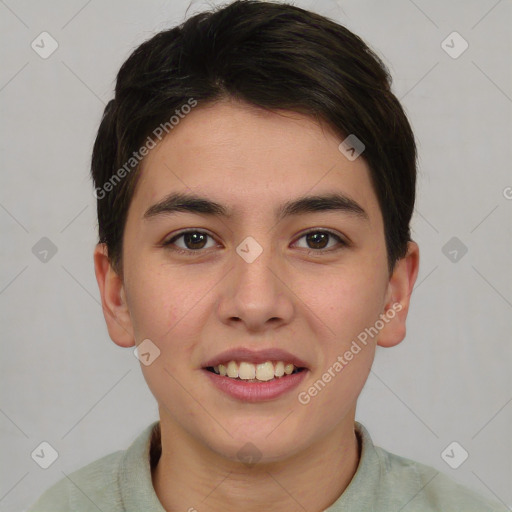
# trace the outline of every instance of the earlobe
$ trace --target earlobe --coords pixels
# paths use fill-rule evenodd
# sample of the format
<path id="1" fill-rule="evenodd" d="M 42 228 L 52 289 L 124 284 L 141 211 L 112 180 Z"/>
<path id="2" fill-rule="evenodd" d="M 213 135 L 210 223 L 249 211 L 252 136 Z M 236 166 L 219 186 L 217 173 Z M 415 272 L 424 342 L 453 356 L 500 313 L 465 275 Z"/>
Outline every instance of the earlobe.
<path id="1" fill-rule="evenodd" d="M 95 273 L 101 297 L 103 311 L 109 334 L 112 340 L 118 345 L 124 347 L 134 346 L 135 344 L 131 319 L 126 299 L 123 281 L 119 275 L 114 270 L 108 258 L 108 254 L 106 244 L 98 243 L 94 251 L 94 259 Z"/>
<path id="2" fill-rule="evenodd" d="M 384 314 L 389 320 L 379 334 L 378 338 L 377 345 L 385 347 L 391 347 L 397 345 L 405 338 L 406 332 L 406 320 L 409 309 L 411 295 L 419 270 L 419 246 L 411 240 L 408 244 L 408 250 L 406 256 L 398 261 L 389 282 L 387 293 L 388 300 L 386 302 Z"/>

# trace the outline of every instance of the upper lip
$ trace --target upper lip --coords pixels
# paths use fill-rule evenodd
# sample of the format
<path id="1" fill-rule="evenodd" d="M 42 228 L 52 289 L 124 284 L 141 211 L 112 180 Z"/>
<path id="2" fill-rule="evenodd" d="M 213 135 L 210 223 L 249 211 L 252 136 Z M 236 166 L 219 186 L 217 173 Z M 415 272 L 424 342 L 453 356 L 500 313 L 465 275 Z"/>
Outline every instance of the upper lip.
<path id="1" fill-rule="evenodd" d="M 212 367 L 232 361 L 246 361 L 255 364 L 264 363 L 268 361 L 281 361 L 285 363 L 291 363 L 300 368 L 307 368 L 306 362 L 294 355 L 281 349 L 273 348 L 255 351 L 244 347 L 240 347 L 228 350 L 227 350 L 217 355 L 204 363 L 202 368 Z"/>

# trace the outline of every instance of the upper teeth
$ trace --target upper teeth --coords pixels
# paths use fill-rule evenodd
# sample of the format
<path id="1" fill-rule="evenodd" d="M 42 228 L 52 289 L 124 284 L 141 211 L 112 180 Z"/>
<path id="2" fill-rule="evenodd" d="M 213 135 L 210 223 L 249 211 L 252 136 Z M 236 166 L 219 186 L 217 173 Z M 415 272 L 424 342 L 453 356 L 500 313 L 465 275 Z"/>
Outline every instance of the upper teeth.
<path id="1" fill-rule="evenodd" d="M 256 364 L 248 362 L 243 362 L 229 361 L 228 365 L 220 364 L 213 368 L 215 373 L 232 378 L 239 378 L 245 380 L 250 380 L 254 379 L 262 381 L 267 381 L 272 379 L 275 377 L 281 377 L 285 374 L 289 375 L 294 371 L 295 367 L 293 364 L 279 361 L 274 364 L 271 360 L 264 363 Z"/>

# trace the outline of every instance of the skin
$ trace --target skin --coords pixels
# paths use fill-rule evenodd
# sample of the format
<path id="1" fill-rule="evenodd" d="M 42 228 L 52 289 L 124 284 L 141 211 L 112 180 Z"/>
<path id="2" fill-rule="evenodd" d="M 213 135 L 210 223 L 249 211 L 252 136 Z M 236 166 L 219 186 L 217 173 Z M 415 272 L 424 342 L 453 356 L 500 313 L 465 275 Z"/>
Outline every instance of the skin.
<path id="1" fill-rule="evenodd" d="M 116 274 L 109 262 L 105 246 L 99 243 L 94 252 L 95 269 L 110 338 L 121 347 L 132 347 L 148 337 L 162 352 L 149 367 L 140 364 L 146 381 L 158 402 L 162 437 L 162 455 L 152 478 L 156 493 L 167 511 L 196 509 L 203 511 L 324 510 L 340 496 L 354 475 L 359 461 L 359 447 L 354 431 L 356 402 L 371 369 L 376 346 L 391 347 L 404 340 L 410 296 L 418 273 L 420 249 L 411 241 L 406 257 L 400 260 L 389 278 L 382 216 L 371 184 L 368 166 L 362 157 L 350 162 L 337 148 L 341 140 L 330 129 L 301 114 L 289 112 L 269 113 L 232 100 L 195 108 L 143 161 L 140 180 L 128 212 L 123 248 L 123 277 Z M 227 349 L 241 346 L 256 349 L 279 347 L 307 361 L 309 372 L 300 387 L 272 401 L 244 404 L 213 387 L 201 369 L 206 360 Z M 336 191 L 345 193 L 360 204 L 368 214 L 368 221 L 343 212 L 313 212 L 275 222 L 274 207 L 302 195 Z M 194 192 L 234 209 L 232 218 L 222 219 L 184 212 L 144 220 L 144 211 L 170 192 Z M 403 308 L 306 406 L 298 403 L 297 392 L 307 390 L 350 346 L 351 342 L 397 302 Z M 197 252 L 188 258 L 160 244 L 187 227 L 205 231 L 213 238 L 187 245 L 183 236 L 173 246 Z M 331 237 L 318 248 L 302 234 L 312 228 L 329 229 L 352 243 L 347 248 Z M 249 235 L 261 245 L 263 253 L 251 264 L 240 257 L 234 249 Z M 261 460 L 250 468 L 239 461 L 236 452 L 249 441 L 261 451 Z"/>

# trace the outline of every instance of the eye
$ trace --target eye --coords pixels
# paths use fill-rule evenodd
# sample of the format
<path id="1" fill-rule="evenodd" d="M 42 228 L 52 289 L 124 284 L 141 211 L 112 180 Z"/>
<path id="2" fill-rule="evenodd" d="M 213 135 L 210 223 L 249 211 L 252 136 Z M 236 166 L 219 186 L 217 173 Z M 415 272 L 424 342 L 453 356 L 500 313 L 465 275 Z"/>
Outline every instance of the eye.
<path id="1" fill-rule="evenodd" d="M 205 246 L 207 239 L 213 237 L 206 232 L 197 230 L 187 230 L 177 234 L 162 243 L 162 246 L 174 251 L 180 254 L 191 255 L 210 248 Z M 315 229 L 307 232 L 296 240 L 306 239 L 308 253 L 318 253 L 334 251 L 350 245 L 337 234 L 331 231 Z M 333 248 L 328 246 L 329 239 L 335 239 L 340 247 L 336 248 L 336 243 Z M 176 244 L 176 240 L 183 239 L 184 247 L 181 247 Z"/>
<path id="2" fill-rule="evenodd" d="M 308 253 L 323 252 L 329 252 L 348 246 L 349 244 L 337 234 L 331 231 L 315 229 L 303 234 L 298 240 L 305 238 L 308 245 L 305 249 L 309 249 Z M 330 247 L 326 250 L 329 238 L 332 240 L 333 238 L 338 241 L 338 243 L 341 247 L 336 248 L 334 244 L 334 249 Z"/>
<path id="3" fill-rule="evenodd" d="M 213 239 L 213 237 L 204 231 L 192 230 L 184 231 L 179 233 L 163 243 L 163 246 L 181 254 L 191 255 L 195 252 L 198 252 L 209 247 L 205 247 L 205 242 L 208 237 Z M 175 243 L 175 241 L 180 239 L 183 238 L 184 248 L 176 247 L 172 247 Z"/>

